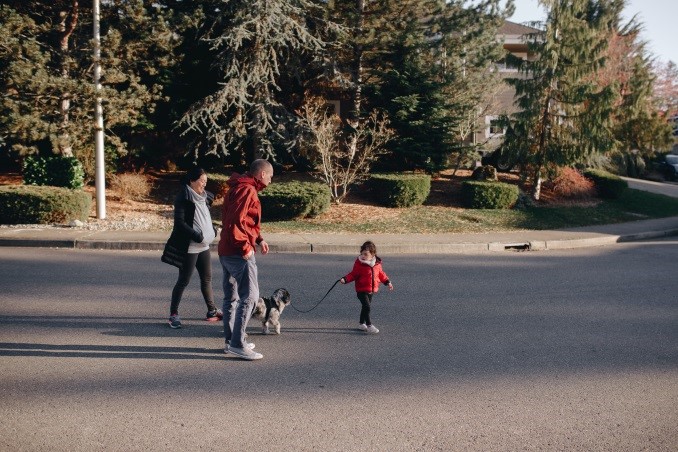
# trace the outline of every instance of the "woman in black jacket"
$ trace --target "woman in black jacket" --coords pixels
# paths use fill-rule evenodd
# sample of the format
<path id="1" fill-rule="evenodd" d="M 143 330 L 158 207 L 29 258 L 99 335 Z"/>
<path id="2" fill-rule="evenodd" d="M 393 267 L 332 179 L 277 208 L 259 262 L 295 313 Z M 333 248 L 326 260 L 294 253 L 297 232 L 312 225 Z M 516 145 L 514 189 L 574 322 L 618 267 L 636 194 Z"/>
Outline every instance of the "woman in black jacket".
<path id="1" fill-rule="evenodd" d="M 205 190 L 207 175 L 202 168 L 195 167 L 188 171 L 182 180 L 182 187 L 174 202 L 174 223 L 173 230 L 164 249 L 162 261 L 179 268 L 179 274 L 178 279 L 173 289 L 170 309 L 169 326 L 173 328 L 181 328 L 181 321 L 178 313 L 178 309 L 184 290 L 190 281 L 194 268 L 199 271 L 201 291 L 208 309 L 205 321 L 219 321 L 223 316 L 223 312 L 215 307 L 211 283 L 212 275 L 210 245 L 217 235 L 212 223 L 209 210 L 214 198 L 213 194 Z"/>

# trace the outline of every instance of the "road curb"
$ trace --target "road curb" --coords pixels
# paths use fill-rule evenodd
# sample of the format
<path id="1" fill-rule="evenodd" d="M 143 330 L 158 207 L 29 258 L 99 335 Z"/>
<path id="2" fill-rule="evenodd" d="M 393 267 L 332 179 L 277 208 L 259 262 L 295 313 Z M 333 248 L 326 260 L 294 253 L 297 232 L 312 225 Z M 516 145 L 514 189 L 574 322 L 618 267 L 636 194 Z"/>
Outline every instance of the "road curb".
<path id="1" fill-rule="evenodd" d="M 488 241 L 466 242 L 452 242 L 455 237 L 447 237 L 451 242 L 435 242 L 436 236 L 408 236 L 386 239 L 380 238 L 378 245 L 381 254 L 453 254 L 469 252 L 534 251 L 558 250 L 606 246 L 611 244 L 674 236 L 678 235 L 678 228 L 668 228 L 664 230 L 657 230 L 619 234 L 600 234 L 594 237 L 579 237 L 545 240 L 496 241 L 488 237 Z M 120 238 L 95 238 L 90 235 L 63 237 L 43 237 L 10 236 L 0 237 L 0 246 L 15 247 L 58 248 L 101 250 L 131 250 L 160 251 L 164 249 L 166 238 L 149 237 L 145 240 Z M 279 253 L 356 254 L 357 246 L 352 237 L 346 238 L 331 235 L 327 237 L 301 237 L 297 235 L 286 235 L 269 241 L 270 252 Z M 217 251 L 218 243 L 216 240 L 210 247 L 213 251 Z"/>

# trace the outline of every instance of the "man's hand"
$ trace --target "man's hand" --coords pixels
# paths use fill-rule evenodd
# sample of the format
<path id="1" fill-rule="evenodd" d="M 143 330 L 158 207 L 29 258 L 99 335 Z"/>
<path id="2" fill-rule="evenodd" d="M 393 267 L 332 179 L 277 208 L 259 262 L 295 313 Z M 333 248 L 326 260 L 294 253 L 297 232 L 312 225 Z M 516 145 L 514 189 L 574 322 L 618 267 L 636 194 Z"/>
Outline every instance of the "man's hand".
<path id="1" fill-rule="evenodd" d="M 254 254 L 254 249 L 252 249 L 244 256 L 243 257 L 244 260 L 249 260 Z"/>
<path id="2" fill-rule="evenodd" d="M 267 242 L 263 240 L 260 243 L 261 251 L 263 256 L 269 252 L 269 246 Z"/>

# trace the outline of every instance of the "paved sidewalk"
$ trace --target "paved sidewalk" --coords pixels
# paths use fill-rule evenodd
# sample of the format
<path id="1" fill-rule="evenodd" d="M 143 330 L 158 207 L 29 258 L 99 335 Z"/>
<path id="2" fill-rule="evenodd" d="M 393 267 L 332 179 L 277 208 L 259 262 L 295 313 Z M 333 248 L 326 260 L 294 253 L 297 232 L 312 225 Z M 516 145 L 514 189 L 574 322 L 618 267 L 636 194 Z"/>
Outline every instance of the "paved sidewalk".
<path id="1" fill-rule="evenodd" d="M 355 254 L 361 243 L 368 239 L 376 242 L 381 254 L 414 253 L 440 254 L 485 251 L 523 250 L 546 250 L 601 246 L 622 242 L 678 235 L 678 216 L 660 219 L 644 220 L 626 223 L 555 230 L 534 231 L 530 230 L 509 232 L 466 234 L 445 233 L 439 234 L 299 234 L 276 233 L 264 234 L 272 253 L 324 253 Z M 0 228 L 0 246 L 132 250 L 162 250 L 170 232 L 98 231 L 81 230 L 72 228 Z M 216 240 L 212 247 L 216 249 Z"/>

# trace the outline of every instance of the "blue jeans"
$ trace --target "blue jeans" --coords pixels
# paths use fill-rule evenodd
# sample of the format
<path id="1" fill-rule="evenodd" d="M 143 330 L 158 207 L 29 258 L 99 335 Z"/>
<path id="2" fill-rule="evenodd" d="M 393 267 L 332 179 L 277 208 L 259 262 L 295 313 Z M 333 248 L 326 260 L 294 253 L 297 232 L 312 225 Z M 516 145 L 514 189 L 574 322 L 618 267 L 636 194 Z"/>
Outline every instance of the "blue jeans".
<path id="1" fill-rule="evenodd" d="M 224 335 L 226 344 L 236 348 L 244 348 L 244 340 L 246 328 L 256 303 L 259 297 L 258 274 L 255 255 L 246 260 L 237 254 L 232 256 L 219 256 L 223 271 L 223 289 L 224 293 L 223 310 Z"/>

